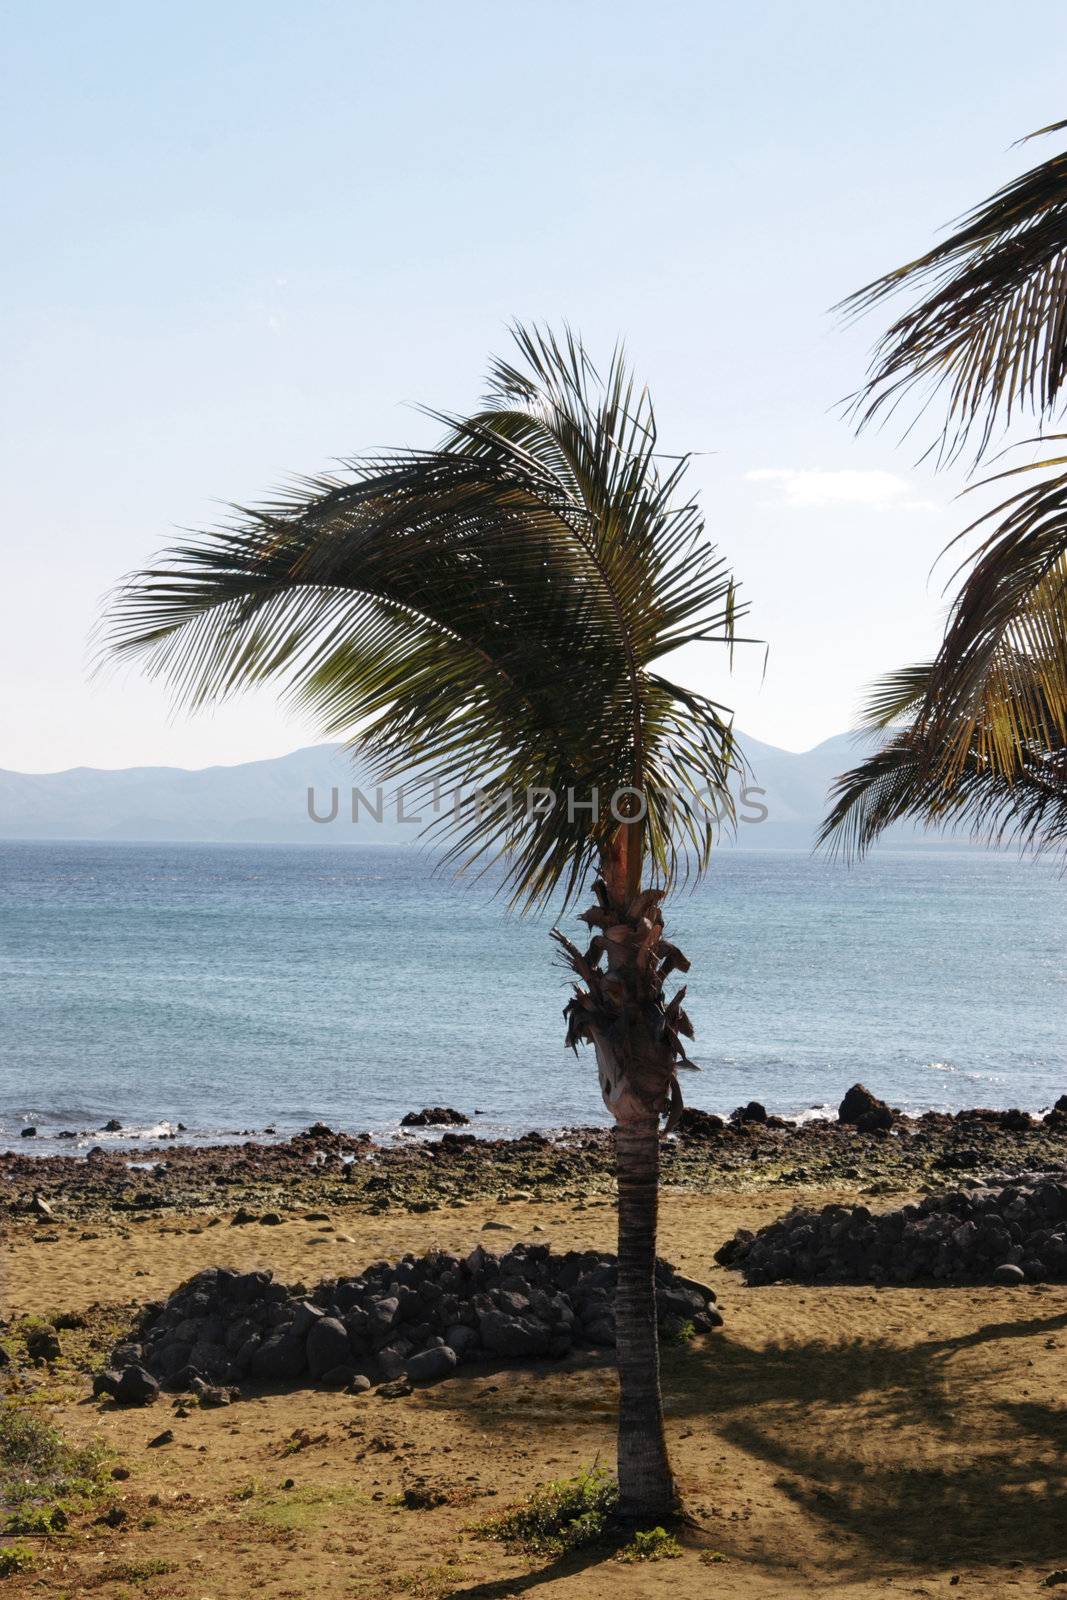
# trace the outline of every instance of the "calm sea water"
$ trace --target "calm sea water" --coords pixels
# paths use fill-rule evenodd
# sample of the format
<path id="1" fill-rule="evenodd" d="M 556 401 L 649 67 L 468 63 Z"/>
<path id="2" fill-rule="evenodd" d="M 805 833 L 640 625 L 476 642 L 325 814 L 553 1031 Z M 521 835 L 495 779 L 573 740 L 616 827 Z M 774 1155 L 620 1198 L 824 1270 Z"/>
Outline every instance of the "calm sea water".
<path id="1" fill-rule="evenodd" d="M 192 1136 L 216 1139 L 273 1125 L 280 1136 L 318 1119 L 346 1129 L 390 1130 L 407 1109 L 435 1102 L 479 1112 L 485 1132 L 604 1121 L 590 1056 L 578 1061 L 561 1047 L 566 978 L 548 940 L 549 922 L 510 919 L 484 885 L 467 890 L 430 876 L 426 860 L 412 850 L 232 846 L 0 844 L 0 1145 L 40 1151 L 103 1142 L 94 1130 L 112 1116 L 148 1141 L 180 1120 Z M 902 1108 L 1046 1107 L 1067 1088 L 1067 885 L 1055 865 L 982 854 L 928 850 L 885 853 L 852 870 L 793 852 L 721 852 L 705 885 L 668 905 L 669 932 L 693 960 L 688 1005 L 698 1033 L 694 1055 L 704 1071 L 684 1078 L 689 1101 L 721 1113 L 754 1096 L 786 1115 L 833 1105 L 857 1077 Z M 80 1144 L 51 1142 L 61 1128 L 83 1133 Z M 36 1142 L 18 1138 L 26 1122 L 40 1128 Z"/>

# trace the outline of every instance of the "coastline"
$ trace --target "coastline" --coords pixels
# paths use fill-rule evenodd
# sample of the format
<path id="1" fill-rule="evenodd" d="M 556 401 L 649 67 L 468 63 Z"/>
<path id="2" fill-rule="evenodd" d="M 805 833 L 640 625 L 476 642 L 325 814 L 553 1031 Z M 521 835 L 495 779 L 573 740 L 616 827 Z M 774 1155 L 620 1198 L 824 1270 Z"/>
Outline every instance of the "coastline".
<path id="1" fill-rule="evenodd" d="M 450 1130 L 439 1139 L 378 1143 L 358 1134 L 316 1131 L 273 1146 L 168 1147 L 153 1172 L 133 1168 L 118 1150 L 87 1158 L 0 1155 L 0 1267 L 4 1290 L 5 1388 L 77 1444 L 103 1444 L 112 1478 L 103 1503 L 71 1515 L 62 1536 L 36 1539 L 34 1568 L 6 1581 L 12 1596 L 146 1593 L 174 1600 L 313 1593 L 322 1600 L 465 1596 L 502 1600 L 550 1578 L 562 1600 L 700 1600 L 713 1587 L 722 1600 L 784 1600 L 829 1594 L 872 1600 L 889 1592 L 955 1595 L 961 1581 L 988 1594 L 1040 1585 L 1062 1556 L 1061 1469 L 1056 1451 L 1067 1285 L 749 1285 L 713 1258 L 737 1228 L 761 1229 L 795 1205 L 848 1204 L 870 1194 L 872 1211 L 1001 1171 L 1067 1167 L 1067 1127 L 991 1112 L 917 1119 L 874 1134 L 834 1122 L 717 1124 L 697 1113 L 663 1145 L 660 1253 L 717 1293 L 725 1327 L 663 1350 L 663 1386 L 672 1457 L 698 1526 L 680 1533 L 684 1556 L 660 1570 L 508 1552 L 478 1537 L 478 1522 L 522 1500 L 537 1482 L 578 1472 L 611 1453 L 617 1388 L 610 1356 L 465 1366 L 444 1382 L 392 1399 L 384 1389 L 354 1396 L 292 1382 L 263 1385 L 216 1409 L 166 1396 L 147 1410 L 88 1399 L 91 1378 L 143 1309 L 210 1265 L 273 1272 L 278 1283 L 311 1285 L 432 1249 L 504 1251 L 524 1241 L 560 1251 L 616 1248 L 611 1136 L 598 1128 L 496 1141 Z M 44 1319 L 60 1329 L 58 1358 L 26 1361 L 26 1333 Z"/>
<path id="2" fill-rule="evenodd" d="M 355 1212 L 431 1212 L 495 1195 L 557 1199 L 578 1204 L 613 1193 L 614 1155 L 611 1131 L 602 1127 L 571 1128 L 550 1135 L 534 1129 L 514 1138 L 481 1137 L 472 1125 L 375 1140 L 369 1132 L 342 1132 L 318 1124 L 288 1139 L 193 1145 L 172 1141 L 135 1149 L 99 1144 L 83 1155 L 0 1152 L 0 1220 L 7 1226 L 34 1225 L 41 1243 L 48 1241 L 47 1216 L 33 1212 L 37 1198 L 55 1212 L 54 1221 L 113 1217 L 135 1222 L 174 1211 L 222 1221 L 245 1210 L 249 1224 L 302 1203 L 336 1204 Z M 891 1126 L 866 1132 L 849 1123 L 822 1117 L 796 1122 L 764 1113 L 762 1118 L 727 1120 L 689 1108 L 678 1131 L 662 1141 L 662 1184 L 695 1193 L 769 1188 L 782 1194 L 784 1210 L 793 1192 L 832 1186 L 854 1194 L 926 1191 L 992 1175 L 1067 1167 L 1067 1113 L 1054 1110 L 1042 1119 L 1018 1110 L 975 1109 L 910 1117 L 894 1114 Z"/>

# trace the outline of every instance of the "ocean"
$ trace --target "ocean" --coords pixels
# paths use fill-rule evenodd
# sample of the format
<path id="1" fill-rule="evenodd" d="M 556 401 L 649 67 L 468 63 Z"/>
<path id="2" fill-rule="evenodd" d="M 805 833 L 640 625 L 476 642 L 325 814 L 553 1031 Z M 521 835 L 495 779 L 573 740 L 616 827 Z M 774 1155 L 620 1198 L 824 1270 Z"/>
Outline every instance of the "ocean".
<path id="1" fill-rule="evenodd" d="M 551 920 L 510 917 L 485 881 L 465 887 L 433 875 L 427 857 L 411 847 L 0 843 L 0 1148 L 75 1152 L 110 1141 L 146 1149 L 182 1122 L 182 1140 L 221 1141 L 272 1128 L 280 1138 L 319 1119 L 341 1129 L 394 1133 L 403 1112 L 434 1103 L 458 1107 L 486 1134 L 606 1122 L 591 1056 L 566 1053 L 562 1041 L 567 978 L 548 936 Z M 856 868 L 789 851 L 720 851 L 704 884 L 667 902 L 668 934 L 692 960 L 687 1005 L 698 1033 L 692 1054 L 703 1070 L 683 1077 L 688 1102 L 721 1114 L 754 1097 L 782 1115 L 825 1115 L 855 1079 L 908 1112 L 979 1105 L 1046 1109 L 1067 1087 L 1067 887 L 1055 862 L 928 847 L 875 854 Z M 122 1123 L 118 1135 L 98 1131 L 109 1118 Z M 561 924 L 577 936 L 573 913 Z"/>

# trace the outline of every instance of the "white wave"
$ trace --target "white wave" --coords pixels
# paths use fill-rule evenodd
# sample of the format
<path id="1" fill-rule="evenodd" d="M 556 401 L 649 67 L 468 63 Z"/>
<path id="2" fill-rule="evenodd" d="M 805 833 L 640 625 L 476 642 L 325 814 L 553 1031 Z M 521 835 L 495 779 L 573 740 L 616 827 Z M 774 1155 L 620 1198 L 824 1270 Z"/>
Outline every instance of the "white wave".
<path id="1" fill-rule="evenodd" d="M 796 1114 L 787 1115 L 785 1119 L 797 1125 L 801 1125 L 816 1121 L 827 1120 L 837 1120 L 837 1108 L 829 1104 L 813 1105 Z"/>

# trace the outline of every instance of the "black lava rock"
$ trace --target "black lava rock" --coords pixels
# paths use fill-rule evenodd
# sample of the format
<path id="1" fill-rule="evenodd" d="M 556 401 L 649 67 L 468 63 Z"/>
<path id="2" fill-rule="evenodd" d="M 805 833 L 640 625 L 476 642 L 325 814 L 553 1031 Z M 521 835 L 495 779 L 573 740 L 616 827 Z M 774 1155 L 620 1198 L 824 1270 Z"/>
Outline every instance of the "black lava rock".
<path id="1" fill-rule="evenodd" d="M 58 1359 L 62 1352 L 59 1336 L 55 1327 L 49 1323 L 30 1327 L 26 1334 L 26 1343 L 27 1353 L 32 1361 L 52 1361 Z"/>
<path id="2" fill-rule="evenodd" d="M 414 1381 L 432 1381 L 448 1376 L 458 1364 L 457 1353 L 447 1345 L 442 1344 L 419 1352 L 408 1358 L 406 1365 L 407 1376 Z"/>
<path id="3" fill-rule="evenodd" d="M 736 1124 L 765 1124 L 768 1120 L 768 1114 L 765 1107 L 758 1101 L 754 1100 L 732 1111 L 730 1121 Z"/>
<path id="4" fill-rule="evenodd" d="M 307 1365 L 306 1340 L 290 1332 L 276 1332 L 255 1350 L 251 1357 L 249 1369 L 253 1377 L 274 1381 L 295 1378 L 303 1373 Z"/>
<path id="5" fill-rule="evenodd" d="M 617 1277 L 616 1257 L 596 1250 L 553 1254 L 547 1245 L 516 1245 L 500 1257 L 478 1245 L 465 1258 L 443 1251 L 372 1264 L 357 1276 L 326 1281 L 313 1291 L 275 1283 L 269 1273 L 240 1273 L 224 1268 L 207 1268 L 178 1288 L 168 1301 L 147 1306 L 136 1329 L 112 1351 L 109 1370 L 93 1380 L 97 1393 L 131 1393 L 145 1381 L 173 1392 L 229 1392 L 233 1383 L 304 1380 L 357 1393 L 374 1383 L 430 1382 L 448 1376 L 460 1363 L 493 1357 L 520 1360 L 560 1358 L 575 1346 L 612 1347 L 615 1341 L 614 1296 Z M 686 1321 L 703 1334 L 722 1324 L 712 1290 L 659 1261 L 656 1276 L 663 1326 L 674 1329 Z"/>
<path id="6" fill-rule="evenodd" d="M 313 1379 L 320 1379 L 332 1369 L 351 1363 L 352 1352 L 347 1331 L 343 1322 L 333 1317 L 326 1316 L 318 1319 L 309 1331 L 307 1337 L 307 1362 L 309 1373 Z"/>
<path id="7" fill-rule="evenodd" d="M 158 1397 L 160 1386 L 157 1380 L 141 1366 L 135 1365 L 126 1368 L 122 1373 L 113 1396 L 119 1404 L 125 1406 L 142 1406 L 152 1403 Z"/>
<path id="8" fill-rule="evenodd" d="M 778 1281 L 904 1283 L 930 1278 L 947 1282 L 1061 1282 L 1067 1280 L 1067 1173 L 1031 1173 L 993 1180 L 985 1186 L 928 1196 L 921 1202 L 874 1215 L 865 1205 L 829 1205 L 816 1210 L 799 1207 L 755 1234 L 741 1229 L 715 1255 L 721 1265 L 740 1269 L 749 1283 L 760 1284 Z"/>
<path id="9" fill-rule="evenodd" d="M 680 1138 L 699 1141 L 716 1138 L 722 1134 L 726 1124 L 722 1117 L 691 1107 L 684 1107 L 676 1129 Z"/>
<path id="10" fill-rule="evenodd" d="M 468 1125 L 470 1121 L 468 1117 L 453 1108 L 443 1107 L 428 1107 L 421 1110 L 407 1113 L 401 1119 L 401 1126 L 409 1127 L 424 1126 L 461 1126 Z"/>
<path id="11" fill-rule="evenodd" d="M 875 1096 L 862 1083 L 857 1083 L 847 1091 L 839 1107 L 838 1121 L 856 1127 L 859 1132 L 874 1132 L 891 1128 L 893 1121 L 893 1112 L 887 1104 Z"/>

